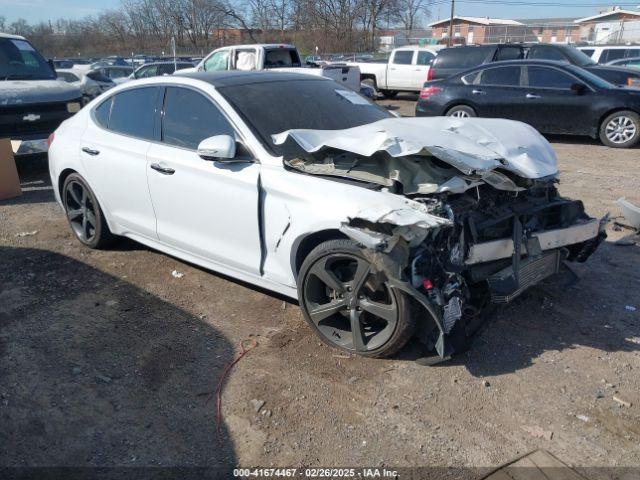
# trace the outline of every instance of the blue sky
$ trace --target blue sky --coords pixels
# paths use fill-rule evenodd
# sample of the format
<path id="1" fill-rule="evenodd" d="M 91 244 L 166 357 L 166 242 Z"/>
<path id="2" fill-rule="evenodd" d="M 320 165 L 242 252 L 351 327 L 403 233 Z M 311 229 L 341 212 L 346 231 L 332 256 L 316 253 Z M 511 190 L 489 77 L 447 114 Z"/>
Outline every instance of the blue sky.
<path id="1" fill-rule="evenodd" d="M 117 7 L 121 0 L 0 0 L 0 14 L 6 17 L 9 22 L 23 17 L 31 23 L 49 19 L 54 20 L 61 17 L 66 18 L 79 18 L 96 13 L 104 9 Z M 594 7 L 572 7 L 572 4 L 596 3 L 597 0 L 564 0 L 566 6 L 560 7 L 497 5 L 485 5 L 458 3 L 455 14 L 473 16 L 488 16 L 500 18 L 531 18 L 554 17 L 580 17 L 598 13 L 598 9 Z M 431 7 L 431 20 L 449 17 L 449 7 L 446 3 Z M 604 0 L 601 5 L 608 5 Z M 615 4 L 615 0 L 611 0 L 611 4 Z"/>

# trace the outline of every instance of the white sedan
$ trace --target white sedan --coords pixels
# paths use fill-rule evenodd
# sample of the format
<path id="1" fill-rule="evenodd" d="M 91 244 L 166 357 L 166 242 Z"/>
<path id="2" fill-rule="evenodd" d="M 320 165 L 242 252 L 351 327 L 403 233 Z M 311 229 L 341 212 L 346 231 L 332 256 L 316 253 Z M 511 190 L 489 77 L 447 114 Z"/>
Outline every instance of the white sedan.
<path id="1" fill-rule="evenodd" d="M 560 197 L 555 187 L 557 168 L 553 149 L 534 129 L 522 123 L 496 119 L 398 118 L 331 80 L 296 74 L 260 72 L 199 72 L 137 81 L 118 86 L 92 102 L 60 126 L 50 140 L 50 172 L 57 197 L 78 240 L 92 249 L 105 247 L 117 236 L 124 236 L 181 259 L 299 300 L 305 318 L 326 344 L 354 353 L 375 357 L 393 354 L 418 330 L 422 341 L 444 358 L 465 348 L 486 304 L 509 302 L 524 290 L 559 271 L 565 261 L 584 261 L 603 239 L 600 222 L 586 215 L 580 202 Z"/>

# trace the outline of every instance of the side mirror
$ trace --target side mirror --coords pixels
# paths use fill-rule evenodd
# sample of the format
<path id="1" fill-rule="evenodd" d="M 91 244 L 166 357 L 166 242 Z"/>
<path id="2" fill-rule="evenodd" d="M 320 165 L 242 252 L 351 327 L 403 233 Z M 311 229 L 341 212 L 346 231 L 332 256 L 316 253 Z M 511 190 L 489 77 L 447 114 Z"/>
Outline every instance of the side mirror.
<path id="1" fill-rule="evenodd" d="M 581 83 L 575 83 L 570 86 L 572 92 L 577 95 L 580 95 L 584 93 L 586 89 L 585 85 Z"/>
<path id="2" fill-rule="evenodd" d="M 233 159 L 236 154 L 236 141 L 231 135 L 217 135 L 205 139 L 198 144 L 197 153 L 202 159 L 209 160 L 225 161 L 225 159 Z"/>

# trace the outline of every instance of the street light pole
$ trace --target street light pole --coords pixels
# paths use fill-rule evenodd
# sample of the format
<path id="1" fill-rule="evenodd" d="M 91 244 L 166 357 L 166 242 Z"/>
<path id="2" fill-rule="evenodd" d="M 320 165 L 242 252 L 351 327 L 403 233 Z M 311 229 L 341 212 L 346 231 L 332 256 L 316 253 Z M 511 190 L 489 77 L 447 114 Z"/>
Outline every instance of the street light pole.
<path id="1" fill-rule="evenodd" d="M 448 46 L 451 47 L 452 45 L 453 30 L 454 12 L 455 0 L 451 0 L 451 14 L 449 27 L 449 31 Z"/>

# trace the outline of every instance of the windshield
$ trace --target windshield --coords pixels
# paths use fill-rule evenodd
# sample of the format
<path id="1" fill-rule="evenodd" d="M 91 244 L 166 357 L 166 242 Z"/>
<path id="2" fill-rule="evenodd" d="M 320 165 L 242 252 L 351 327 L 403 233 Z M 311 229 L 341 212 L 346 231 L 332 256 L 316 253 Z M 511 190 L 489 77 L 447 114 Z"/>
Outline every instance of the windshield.
<path id="1" fill-rule="evenodd" d="M 336 130 L 349 128 L 374 122 L 392 116 L 388 111 L 371 103 L 359 94 L 332 81 L 319 79 L 311 80 L 278 81 L 218 87 L 218 90 L 243 118 L 268 150 L 278 155 L 284 155 L 283 145 L 273 145 L 271 135 L 292 129 L 307 129 Z"/>
<path id="2" fill-rule="evenodd" d="M 572 46 L 562 46 L 565 53 L 570 60 L 571 63 L 578 65 L 582 67 L 592 65 L 598 65 L 592 58 L 576 48 Z"/>
<path id="3" fill-rule="evenodd" d="M 593 85 L 605 89 L 613 89 L 617 88 L 615 85 L 598 76 L 587 70 L 581 69 L 576 69 L 576 73 L 584 79 L 588 81 Z"/>
<path id="4" fill-rule="evenodd" d="M 0 38 L 0 80 L 23 79 L 32 79 L 36 80 L 47 79 L 55 79 L 56 75 L 49 65 L 30 43 L 25 40 L 9 38 Z"/>

